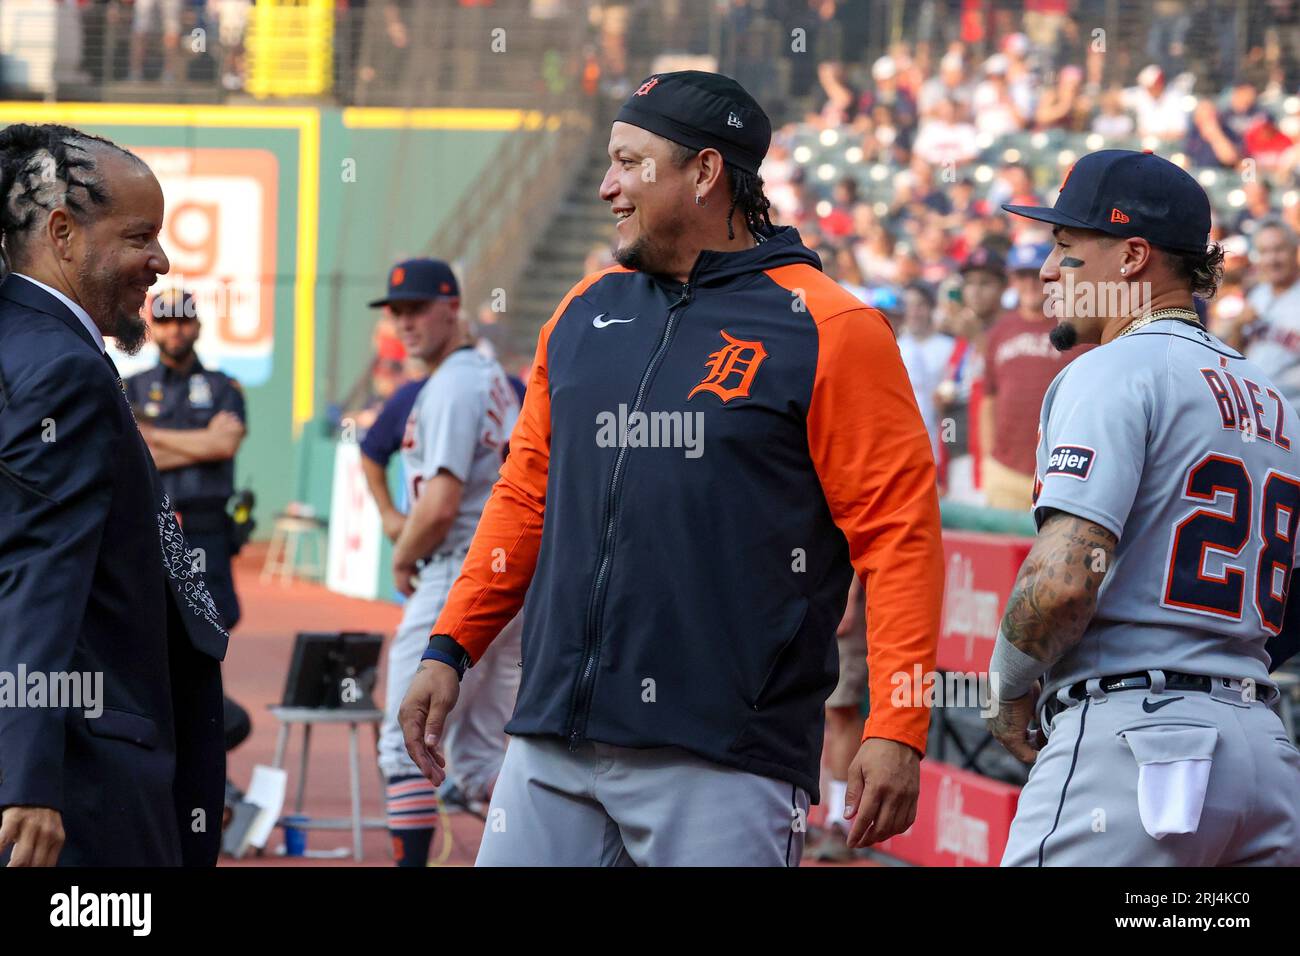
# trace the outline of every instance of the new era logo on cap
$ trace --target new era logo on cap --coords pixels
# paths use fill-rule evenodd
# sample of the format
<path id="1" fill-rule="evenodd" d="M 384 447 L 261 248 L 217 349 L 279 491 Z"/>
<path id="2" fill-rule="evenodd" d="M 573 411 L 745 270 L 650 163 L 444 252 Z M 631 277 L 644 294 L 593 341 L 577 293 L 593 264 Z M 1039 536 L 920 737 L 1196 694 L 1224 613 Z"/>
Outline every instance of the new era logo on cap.
<path id="1" fill-rule="evenodd" d="M 1045 207 L 1004 204 L 1002 208 L 1014 214 L 1065 228 L 1097 231 L 1118 237 L 1146 239 L 1151 245 L 1171 250 L 1204 253 L 1208 244 L 1211 221 L 1210 200 L 1197 180 L 1177 165 L 1150 152 L 1108 149 L 1086 154 L 1070 167 L 1053 206 Z"/>
<path id="2" fill-rule="evenodd" d="M 1059 445 L 1054 448 L 1049 457 L 1045 475 L 1060 474 L 1080 480 L 1087 480 L 1095 457 L 1095 450 L 1085 446 Z"/>

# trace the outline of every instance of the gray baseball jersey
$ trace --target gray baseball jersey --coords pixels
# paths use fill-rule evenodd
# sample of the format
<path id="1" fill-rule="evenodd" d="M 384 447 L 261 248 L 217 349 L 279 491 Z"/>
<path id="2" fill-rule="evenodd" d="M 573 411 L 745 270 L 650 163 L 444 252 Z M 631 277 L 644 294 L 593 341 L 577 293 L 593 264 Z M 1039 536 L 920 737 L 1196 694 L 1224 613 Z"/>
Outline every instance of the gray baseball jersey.
<path id="1" fill-rule="evenodd" d="M 1257 366 L 1204 330 L 1173 320 L 1160 320 L 1080 356 L 1057 376 L 1045 395 L 1041 416 L 1034 503 L 1039 524 L 1053 508 L 1094 521 L 1118 536 L 1118 546 L 1099 594 L 1097 612 L 1079 644 L 1050 670 L 1044 689 L 1048 692 L 1081 679 L 1142 671 L 1153 668 L 1266 682 L 1269 666 L 1264 642 L 1281 627 L 1287 583 L 1296 558 L 1296 533 L 1300 510 L 1300 426 L 1295 411 Z"/>
<path id="2" fill-rule="evenodd" d="M 449 355 L 423 385 L 409 416 L 401 448 L 410 505 L 419 499 L 422 484 L 445 469 L 464 484 L 459 511 L 438 551 L 452 551 L 468 547 L 485 504 L 499 475 L 507 442 L 519 412 L 518 400 L 498 362 L 470 348 L 462 348 Z"/>
<path id="3" fill-rule="evenodd" d="M 1094 521 L 1117 535 L 1118 545 L 1098 596 L 1098 609 L 1079 644 L 1048 672 L 1041 702 L 1061 702 L 1059 712 L 1039 711 L 1048 738 L 1021 793 L 1003 860 L 1003 866 L 1099 865 L 1202 866 L 1300 863 L 1300 755 L 1260 690 L 1248 695 L 1243 679 L 1268 684 L 1267 636 L 1280 627 L 1300 516 L 1300 427 L 1295 412 L 1261 370 L 1203 329 L 1162 319 L 1076 358 L 1051 384 L 1043 402 L 1034 513 L 1040 524 L 1053 509 Z M 1093 680 L 1081 696 L 1067 691 L 1077 681 L 1148 671 L 1150 687 L 1105 691 Z M 1211 676 L 1208 693 L 1167 689 L 1170 671 Z"/>

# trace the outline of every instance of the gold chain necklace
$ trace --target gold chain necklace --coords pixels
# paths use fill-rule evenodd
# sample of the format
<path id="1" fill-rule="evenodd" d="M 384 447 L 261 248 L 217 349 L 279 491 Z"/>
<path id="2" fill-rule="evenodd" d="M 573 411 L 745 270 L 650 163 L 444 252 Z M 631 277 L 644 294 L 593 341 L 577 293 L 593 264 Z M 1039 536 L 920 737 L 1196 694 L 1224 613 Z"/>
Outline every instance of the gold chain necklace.
<path id="1" fill-rule="evenodd" d="M 1156 321 L 1173 318 L 1180 321 L 1194 323 L 1200 325 L 1199 318 L 1194 311 L 1181 308 L 1169 308 L 1160 310 L 1135 320 L 1118 333 L 1115 338 L 1129 334 Z"/>

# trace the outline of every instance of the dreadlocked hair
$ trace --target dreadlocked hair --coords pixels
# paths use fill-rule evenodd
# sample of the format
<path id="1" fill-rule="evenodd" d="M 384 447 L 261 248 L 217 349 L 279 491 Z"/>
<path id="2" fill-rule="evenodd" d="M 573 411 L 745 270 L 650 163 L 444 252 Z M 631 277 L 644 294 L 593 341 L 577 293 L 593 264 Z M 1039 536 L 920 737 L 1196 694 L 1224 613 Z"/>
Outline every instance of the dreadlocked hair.
<path id="1" fill-rule="evenodd" d="M 0 256 L 6 274 L 24 257 L 26 243 L 54 209 L 63 206 L 78 220 L 90 219 L 93 207 L 102 207 L 109 202 L 108 192 L 98 172 L 95 151 L 106 147 L 139 161 L 138 157 L 108 140 L 67 126 L 55 124 L 13 124 L 0 131 Z"/>
<path id="2" fill-rule="evenodd" d="M 764 238 L 771 235 L 776 229 L 770 218 L 770 202 L 763 192 L 763 179 L 756 174 L 724 164 L 724 169 L 730 186 L 731 200 L 727 215 L 728 239 L 734 239 L 733 219 L 735 211 L 739 208 L 749 231 L 757 237 Z M 679 169 L 696 156 L 701 151 L 672 142 L 673 151 L 672 160 Z"/>

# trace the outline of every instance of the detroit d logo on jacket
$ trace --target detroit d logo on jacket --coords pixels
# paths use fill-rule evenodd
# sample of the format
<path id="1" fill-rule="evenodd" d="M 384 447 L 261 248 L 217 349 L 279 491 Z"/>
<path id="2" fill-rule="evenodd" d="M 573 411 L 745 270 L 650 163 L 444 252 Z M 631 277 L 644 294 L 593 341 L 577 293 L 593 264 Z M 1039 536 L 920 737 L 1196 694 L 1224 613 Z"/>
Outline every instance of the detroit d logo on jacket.
<path id="1" fill-rule="evenodd" d="M 687 397 L 688 401 L 701 391 L 713 391 L 726 405 L 731 399 L 749 397 L 751 386 L 760 366 L 767 356 L 762 342 L 737 339 L 721 329 L 721 335 L 726 345 L 711 354 L 705 364 L 708 370 L 705 376 L 691 391 Z"/>

